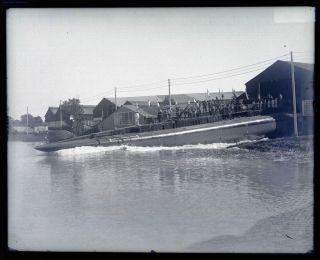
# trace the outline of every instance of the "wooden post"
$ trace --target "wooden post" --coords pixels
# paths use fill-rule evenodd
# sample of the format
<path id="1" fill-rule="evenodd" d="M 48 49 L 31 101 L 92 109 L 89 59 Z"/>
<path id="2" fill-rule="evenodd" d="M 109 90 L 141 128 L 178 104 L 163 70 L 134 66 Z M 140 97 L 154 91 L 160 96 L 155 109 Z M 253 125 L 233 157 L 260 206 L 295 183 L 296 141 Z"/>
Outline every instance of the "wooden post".
<path id="1" fill-rule="evenodd" d="M 297 116 L 296 105 L 296 100 L 295 83 L 294 67 L 293 60 L 293 55 L 291 50 L 290 54 L 291 60 L 291 74 L 292 88 L 292 92 L 293 110 L 294 128 L 294 135 L 297 136 L 298 136 Z"/>
<path id="2" fill-rule="evenodd" d="M 170 79 L 168 79 L 169 94 L 169 108 L 171 112 L 171 92 Z"/>
<path id="3" fill-rule="evenodd" d="M 117 110 L 117 88 L 115 88 L 115 110 Z"/>
<path id="4" fill-rule="evenodd" d="M 27 126 L 26 133 L 28 136 L 28 105 L 27 108 Z"/>
<path id="5" fill-rule="evenodd" d="M 60 101 L 60 126 L 62 129 L 62 112 L 61 103 L 61 99 Z"/>
<path id="6" fill-rule="evenodd" d="M 261 98 L 261 94 L 260 90 L 261 92 L 260 87 L 260 83 L 259 81 L 258 90 L 258 95 L 259 109 L 261 112 L 261 101 L 260 103 Z"/>

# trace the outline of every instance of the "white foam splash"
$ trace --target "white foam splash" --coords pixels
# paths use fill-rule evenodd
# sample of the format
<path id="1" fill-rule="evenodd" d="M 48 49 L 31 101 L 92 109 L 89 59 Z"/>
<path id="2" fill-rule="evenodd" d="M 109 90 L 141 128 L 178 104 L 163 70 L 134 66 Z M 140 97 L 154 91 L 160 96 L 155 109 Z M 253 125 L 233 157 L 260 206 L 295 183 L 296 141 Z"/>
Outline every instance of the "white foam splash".
<path id="1" fill-rule="evenodd" d="M 122 145 L 118 146 L 110 146 L 106 147 L 98 146 L 99 147 L 91 146 L 85 146 L 67 149 L 60 150 L 55 152 L 58 156 L 65 156 L 84 155 L 104 153 L 122 150 L 130 152 L 138 152 L 142 153 L 149 152 L 168 151 L 187 150 L 200 150 L 198 149 L 206 150 L 223 149 L 245 143 L 249 143 L 265 141 L 269 140 L 267 138 L 256 140 L 245 140 L 235 143 L 223 143 L 201 144 L 194 145 L 172 146 L 173 147 L 165 146 L 154 146 L 150 147 L 150 146 L 145 147 L 137 146 Z"/>
<path id="2" fill-rule="evenodd" d="M 121 146 L 111 146 L 107 147 L 91 146 L 82 146 L 80 147 L 72 148 L 60 150 L 55 152 L 55 154 L 60 155 L 58 156 L 79 155 L 93 154 L 100 153 L 104 153 L 109 151 L 113 151 L 123 149 L 125 149 Z"/>

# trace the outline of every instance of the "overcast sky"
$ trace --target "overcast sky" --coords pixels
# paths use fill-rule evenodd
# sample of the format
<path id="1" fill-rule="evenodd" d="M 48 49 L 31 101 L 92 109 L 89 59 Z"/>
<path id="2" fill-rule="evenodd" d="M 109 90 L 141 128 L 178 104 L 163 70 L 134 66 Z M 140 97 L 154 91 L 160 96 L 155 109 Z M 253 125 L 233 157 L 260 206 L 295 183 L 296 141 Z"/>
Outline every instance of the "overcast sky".
<path id="1" fill-rule="evenodd" d="M 8 11 L 7 28 L 8 114 L 17 119 L 26 112 L 27 105 L 32 115 L 44 117 L 48 106 L 58 106 L 60 100 L 77 97 L 85 104 L 95 105 L 104 97 L 113 97 L 115 86 L 118 90 L 118 96 L 135 96 L 164 94 L 168 93 L 167 80 L 172 79 L 171 94 L 212 91 L 245 90 L 245 83 L 260 72 L 275 60 L 237 71 L 176 81 L 175 78 L 188 77 L 219 72 L 271 59 L 289 53 L 292 49 L 294 53 L 294 60 L 302 62 L 312 62 L 314 46 L 314 9 L 310 7 L 297 7 L 269 8 L 177 8 L 69 9 L 12 9 Z M 282 59 L 288 60 L 288 55 Z M 148 83 L 155 84 L 139 86 Z"/>

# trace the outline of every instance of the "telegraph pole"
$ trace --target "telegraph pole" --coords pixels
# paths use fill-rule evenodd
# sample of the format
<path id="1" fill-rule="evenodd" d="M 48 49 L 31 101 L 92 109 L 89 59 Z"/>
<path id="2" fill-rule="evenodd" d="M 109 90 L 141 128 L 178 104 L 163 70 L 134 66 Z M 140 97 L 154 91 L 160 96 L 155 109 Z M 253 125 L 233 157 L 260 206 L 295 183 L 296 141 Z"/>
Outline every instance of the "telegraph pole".
<path id="1" fill-rule="evenodd" d="M 295 83 L 294 67 L 293 60 L 293 55 L 291 50 L 290 54 L 291 60 L 291 74 L 292 88 L 292 92 L 293 110 L 294 128 L 294 135 L 297 136 L 298 136 L 297 116 L 296 105 L 296 100 Z"/>
<path id="2" fill-rule="evenodd" d="M 169 94 L 169 108 L 171 112 L 171 92 L 170 79 L 168 79 Z"/>
<path id="3" fill-rule="evenodd" d="M 62 113 L 61 100 L 60 101 L 60 128 L 62 128 Z"/>
<path id="4" fill-rule="evenodd" d="M 259 109 L 261 112 L 261 100 L 260 102 L 261 98 L 261 94 L 260 83 L 259 81 L 258 88 L 258 95 Z"/>
<path id="5" fill-rule="evenodd" d="M 115 110 L 117 110 L 117 88 L 115 88 Z"/>
<path id="6" fill-rule="evenodd" d="M 27 127 L 26 132 L 28 136 L 28 105 L 27 107 Z"/>

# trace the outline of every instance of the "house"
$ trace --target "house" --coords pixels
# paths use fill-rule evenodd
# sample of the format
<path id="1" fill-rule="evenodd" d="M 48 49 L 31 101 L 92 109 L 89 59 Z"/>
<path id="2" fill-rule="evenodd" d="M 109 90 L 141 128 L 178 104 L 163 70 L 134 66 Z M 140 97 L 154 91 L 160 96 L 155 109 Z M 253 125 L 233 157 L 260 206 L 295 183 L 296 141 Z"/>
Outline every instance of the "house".
<path id="1" fill-rule="evenodd" d="M 11 132 L 16 134 L 21 133 L 25 133 L 26 135 L 27 131 L 29 133 L 34 133 L 34 130 L 30 125 L 27 127 L 26 123 L 25 123 L 18 121 L 13 121 L 10 126 L 11 130 Z"/>
<path id="2" fill-rule="evenodd" d="M 83 110 L 83 112 L 79 114 L 79 116 L 84 124 L 85 125 L 89 126 L 93 126 L 94 122 L 93 121 L 93 112 L 96 106 L 94 105 L 81 105 Z"/>
<path id="3" fill-rule="evenodd" d="M 44 133 L 48 132 L 48 124 L 44 123 L 37 123 L 33 125 L 33 129 L 35 133 L 40 134 L 40 133 Z"/>
<path id="4" fill-rule="evenodd" d="M 136 105 L 138 101 L 139 104 L 137 105 L 144 105 L 148 104 L 149 100 L 151 105 L 157 105 L 158 102 L 162 102 L 162 101 L 158 96 L 154 95 L 155 96 L 144 96 L 126 97 L 117 97 L 117 98 L 116 102 L 118 107 L 119 107 L 125 104 L 125 103 L 130 104 L 128 103 L 129 101 L 131 105 Z M 114 98 L 110 98 L 109 100 L 113 100 L 114 102 Z"/>
<path id="5" fill-rule="evenodd" d="M 104 98 L 94 107 L 93 112 L 93 120 L 94 122 L 99 121 L 101 121 L 113 113 L 116 109 L 116 107 L 114 103 L 108 99 L 106 98 Z"/>
<path id="6" fill-rule="evenodd" d="M 60 110 L 60 107 L 58 107 L 54 115 L 51 118 L 51 114 L 49 114 L 50 116 L 50 121 L 48 121 L 46 115 L 45 117 L 45 121 L 47 124 L 49 129 L 62 128 L 70 127 L 70 125 L 66 122 L 69 122 L 69 118 L 70 116 L 66 114 L 64 110 Z M 55 110 L 50 109 L 53 111 Z M 47 112 L 48 114 L 48 111 Z"/>
<path id="7" fill-rule="evenodd" d="M 198 93 L 176 94 L 172 94 L 171 99 L 173 100 L 172 105 L 178 104 L 182 104 L 191 103 L 195 100 L 200 101 L 204 101 L 208 99 L 216 99 L 217 96 L 220 100 L 223 93 L 223 95 L 225 100 L 230 100 L 233 96 L 233 92 L 213 92 L 208 94 L 206 93 Z M 157 95 L 153 96 L 146 96 L 124 97 L 117 97 L 117 106 L 128 105 L 140 105 L 138 106 L 144 105 L 157 106 L 158 104 L 162 104 L 168 99 L 168 95 Z M 244 91 L 235 91 L 236 95 L 241 95 Z M 108 98 L 113 102 L 115 98 Z"/>
<path id="8" fill-rule="evenodd" d="M 55 121 L 55 116 L 58 109 L 58 107 L 49 107 L 44 117 L 45 117 L 45 122 L 51 122 Z"/>
<path id="9" fill-rule="evenodd" d="M 140 115 L 140 121 L 146 123 L 153 122 L 157 118 L 159 107 L 168 106 L 168 95 L 158 95 L 154 96 L 147 96 L 125 97 L 117 98 L 117 104 L 121 105 L 117 111 L 108 116 L 104 116 L 104 120 L 96 125 L 99 131 L 112 129 L 134 125 L 134 117 L 137 107 Z M 171 95 L 172 103 L 173 107 L 178 106 L 181 112 L 187 105 L 196 101 L 203 101 L 211 99 L 221 98 L 221 93 L 200 93 L 192 93 L 188 94 L 175 94 Z M 114 108 L 115 106 L 112 98 L 108 99 L 104 98 L 97 106 L 94 113 L 94 120 L 97 121 L 101 120 L 102 111 L 102 107 L 108 107 Z M 223 93 L 225 100 L 231 100 L 234 94 L 232 91 Z M 244 91 L 237 91 L 235 95 L 241 95 Z M 173 113 L 175 113 L 176 109 L 173 109 Z"/>
<path id="10" fill-rule="evenodd" d="M 109 130 L 131 126 L 135 125 L 135 113 L 138 112 L 139 114 L 139 124 L 144 124 L 156 122 L 157 116 L 158 115 L 154 113 L 158 113 L 158 108 L 155 109 L 148 106 L 141 106 L 143 107 L 132 105 L 122 105 L 119 109 L 106 118 L 101 122 L 99 123 L 98 128 L 100 131 Z"/>
<path id="11" fill-rule="evenodd" d="M 62 124 L 63 129 L 65 127 L 70 127 L 71 123 L 70 118 L 70 114 L 66 111 L 62 109 L 61 111 L 60 107 L 59 107 L 56 112 L 54 118 L 53 116 L 53 121 L 49 122 L 45 121 L 48 123 L 49 128 L 60 128 Z M 85 126 L 91 126 L 94 124 L 93 121 L 93 111 L 96 106 L 94 105 L 81 105 L 83 111 L 79 115 Z"/>

